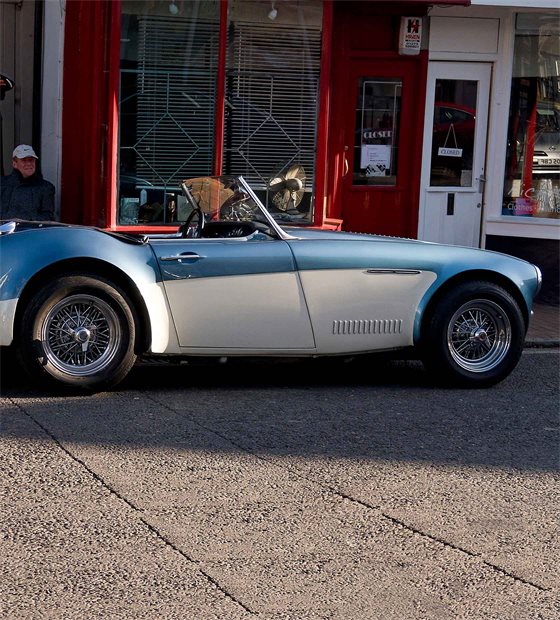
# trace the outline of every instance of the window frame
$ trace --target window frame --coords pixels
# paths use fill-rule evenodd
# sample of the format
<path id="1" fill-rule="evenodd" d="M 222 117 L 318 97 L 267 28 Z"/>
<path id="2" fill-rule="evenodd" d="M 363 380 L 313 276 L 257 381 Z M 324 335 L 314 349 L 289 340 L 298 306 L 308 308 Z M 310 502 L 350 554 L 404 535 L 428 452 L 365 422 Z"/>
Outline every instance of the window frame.
<path id="1" fill-rule="evenodd" d="M 177 225 L 149 225 L 143 224 L 123 225 L 118 223 L 118 173 L 119 121 L 118 98 L 120 74 L 120 49 L 122 0 L 114 3 L 111 23 L 110 60 L 109 78 L 112 92 L 109 105 L 109 133 L 108 140 L 109 162 L 109 177 L 107 197 L 107 229 L 124 232 L 167 233 L 176 230 Z M 322 227 L 326 216 L 328 127 L 328 112 L 330 100 L 330 74 L 332 59 L 333 5 L 332 1 L 324 0 L 323 5 L 318 102 L 315 183 L 312 191 L 314 198 L 310 225 Z M 215 113 L 213 175 L 221 175 L 223 171 L 226 78 L 227 70 L 227 37 L 229 0 L 220 0 L 219 40 Z"/>

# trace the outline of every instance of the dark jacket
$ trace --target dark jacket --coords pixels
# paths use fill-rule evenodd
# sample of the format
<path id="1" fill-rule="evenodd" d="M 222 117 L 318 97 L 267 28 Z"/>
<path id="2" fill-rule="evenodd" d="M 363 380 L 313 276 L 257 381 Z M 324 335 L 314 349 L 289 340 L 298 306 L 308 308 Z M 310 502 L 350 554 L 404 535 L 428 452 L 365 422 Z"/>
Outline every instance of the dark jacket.
<path id="1" fill-rule="evenodd" d="M 55 189 L 53 184 L 43 179 L 39 172 L 24 180 L 18 170 L 14 170 L 11 174 L 0 178 L 0 219 L 7 219 L 16 218 L 28 220 L 45 221 L 54 220 L 54 199 Z"/>

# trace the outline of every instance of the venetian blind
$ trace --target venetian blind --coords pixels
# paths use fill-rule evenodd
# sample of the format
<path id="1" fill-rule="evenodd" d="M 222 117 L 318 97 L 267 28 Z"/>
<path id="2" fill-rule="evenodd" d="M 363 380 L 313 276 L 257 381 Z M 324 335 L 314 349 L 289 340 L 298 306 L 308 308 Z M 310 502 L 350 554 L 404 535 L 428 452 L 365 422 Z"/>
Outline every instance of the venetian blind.
<path id="1" fill-rule="evenodd" d="M 235 22 L 230 28 L 230 33 L 226 92 L 225 167 L 227 173 L 240 173 L 256 187 L 265 188 L 270 179 L 293 164 L 301 164 L 307 173 L 306 190 L 312 190 L 314 175 L 321 45 L 321 31 L 295 25 L 285 26 L 277 24 Z"/>
<path id="2" fill-rule="evenodd" d="M 137 114 L 136 145 L 137 157 L 137 175 L 158 186 L 178 186 L 184 178 L 211 174 L 213 168 L 216 81 L 218 58 L 219 24 L 212 21 L 182 19 L 178 17 L 140 16 L 138 37 Z"/>

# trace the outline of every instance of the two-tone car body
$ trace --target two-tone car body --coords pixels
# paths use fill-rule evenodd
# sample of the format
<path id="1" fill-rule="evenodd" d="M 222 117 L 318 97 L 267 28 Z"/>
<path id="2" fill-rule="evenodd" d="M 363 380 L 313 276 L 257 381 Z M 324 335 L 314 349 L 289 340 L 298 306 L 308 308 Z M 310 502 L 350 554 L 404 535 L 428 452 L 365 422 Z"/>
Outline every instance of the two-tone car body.
<path id="1" fill-rule="evenodd" d="M 521 353 L 534 297 L 540 287 L 540 272 L 535 266 L 509 256 L 485 251 L 402 239 L 304 228 L 281 228 L 241 177 L 208 177 L 184 181 L 183 189 L 192 213 L 175 234 L 131 235 L 54 223 L 10 222 L 0 223 L 0 346 L 14 346 L 25 368 L 34 377 L 85 390 L 104 389 L 116 384 L 128 373 L 138 355 L 190 356 L 327 356 L 415 349 L 427 365 L 447 380 L 473 386 L 489 385 L 503 379 L 515 366 Z"/>

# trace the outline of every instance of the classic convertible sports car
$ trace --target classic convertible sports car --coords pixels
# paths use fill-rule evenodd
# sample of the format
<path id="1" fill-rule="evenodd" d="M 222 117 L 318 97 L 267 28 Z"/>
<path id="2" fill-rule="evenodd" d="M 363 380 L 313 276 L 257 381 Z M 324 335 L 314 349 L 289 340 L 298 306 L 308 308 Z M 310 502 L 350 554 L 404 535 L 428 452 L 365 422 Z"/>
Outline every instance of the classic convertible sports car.
<path id="1" fill-rule="evenodd" d="M 515 367 L 521 354 L 534 297 L 540 288 L 541 276 L 538 267 L 509 256 L 481 250 L 378 236 L 279 226 L 282 209 L 266 209 L 242 177 L 204 177 L 182 182 L 188 217 L 175 234 L 134 235 L 50 222 L 5 221 L 0 223 L 0 346 L 13 345 L 26 371 L 36 379 L 90 391 L 110 388 L 126 377 L 138 355 L 196 356 L 344 356 L 381 351 L 409 352 L 411 347 L 440 380 L 466 386 L 488 386 L 505 378 Z"/>

